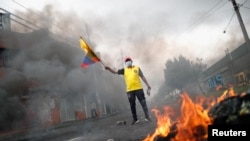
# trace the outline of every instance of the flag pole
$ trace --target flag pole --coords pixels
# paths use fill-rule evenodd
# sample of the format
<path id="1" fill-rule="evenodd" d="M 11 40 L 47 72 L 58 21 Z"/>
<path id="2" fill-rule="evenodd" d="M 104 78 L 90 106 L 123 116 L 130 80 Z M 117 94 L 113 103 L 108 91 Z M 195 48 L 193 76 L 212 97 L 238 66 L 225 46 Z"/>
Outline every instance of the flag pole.
<path id="1" fill-rule="evenodd" d="M 103 64 L 102 60 L 100 60 L 100 62 L 105 68 L 104 62 Z"/>

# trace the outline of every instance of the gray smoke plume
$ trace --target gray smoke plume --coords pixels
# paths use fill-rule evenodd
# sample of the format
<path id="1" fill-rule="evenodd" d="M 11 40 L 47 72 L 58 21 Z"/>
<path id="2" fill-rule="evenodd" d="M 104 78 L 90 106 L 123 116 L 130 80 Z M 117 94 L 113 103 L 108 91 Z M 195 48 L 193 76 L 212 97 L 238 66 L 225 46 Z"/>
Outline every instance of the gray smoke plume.
<path id="1" fill-rule="evenodd" d="M 65 33 L 70 29 L 65 28 L 63 33 L 65 34 L 59 36 L 51 32 L 49 26 L 45 25 L 44 29 L 40 29 L 35 31 L 27 32 L 26 28 L 19 25 L 14 25 L 13 29 L 18 29 L 17 33 L 2 32 L 4 37 L 8 37 L 9 40 L 4 40 L 5 52 L 8 57 L 8 67 L 1 72 L 6 72 L 1 79 L 0 86 L 3 90 L 1 93 L 1 105 L 5 105 L 1 109 L 0 122 L 3 130 L 14 128 L 20 126 L 20 121 L 29 118 L 29 126 L 33 126 L 37 124 L 46 124 L 46 122 L 50 116 L 49 109 L 55 107 L 51 100 L 55 95 L 62 102 L 64 101 L 68 105 L 66 113 L 72 112 L 70 115 L 66 115 L 64 120 L 70 120 L 75 115 L 74 111 L 81 110 L 93 100 L 99 102 L 98 99 L 102 99 L 106 101 L 107 105 L 115 107 L 117 110 L 128 108 L 124 105 L 127 100 L 125 96 L 123 82 L 117 75 L 115 78 L 102 69 L 100 62 L 85 68 L 80 67 L 85 54 L 80 48 L 78 38 L 79 40 L 79 35 L 73 40 L 77 42 L 71 42 L 71 32 L 69 30 L 67 36 Z M 36 112 L 36 114 L 38 121 L 34 121 L 31 117 L 25 117 L 24 111 Z M 28 94 L 29 98 L 23 107 L 20 100 L 20 99 Z M 31 12 L 26 14 L 25 18 L 30 21 L 33 21 Z M 59 22 L 65 27 L 67 20 Z M 39 26 L 43 25 L 42 20 Z M 64 105 L 61 103 L 61 110 Z M 26 13 L 16 13 L 22 15 Z M 40 22 L 37 19 L 36 24 Z M 102 103 L 98 103 L 102 107 Z M 21 126 L 25 126 L 25 122 Z M 67 15 L 65 18 L 60 19 L 66 19 Z M 14 42 L 9 42 L 11 40 Z"/>
<path id="2" fill-rule="evenodd" d="M 29 9 L 25 12 L 17 11 L 16 14 L 21 16 L 38 26 L 32 26 L 38 30 L 34 31 L 13 23 L 12 27 L 13 31 L 20 32 L 13 40 L 6 43 L 10 48 L 14 46 L 15 50 L 10 61 L 10 67 L 18 71 L 15 78 L 19 78 L 13 83 L 11 77 L 2 84 L 7 95 L 19 95 L 18 92 L 12 92 L 13 89 L 18 90 L 22 81 L 32 80 L 39 83 L 37 86 L 43 89 L 55 89 L 60 91 L 59 96 L 67 103 L 75 103 L 74 98 L 77 98 L 90 95 L 90 99 L 94 99 L 93 92 L 96 97 L 101 96 L 121 107 L 128 104 L 124 90 L 124 82 L 119 76 L 115 76 L 103 70 L 100 63 L 95 64 L 85 69 L 79 68 L 84 56 L 83 51 L 79 49 L 79 36 L 83 36 L 91 45 L 94 50 L 99 53 L 103 63 L 117 69 L 123 66 L 123 60 L 125 56 L 131 56 L 135 64 L 140 66 L 152 87 L 152 95 L 159 93 L 166 93 L 167 89 L 159 89 L 164 81 L 163 69 L 167 59 L 175 57 L 182 54 L 192 60 L 196 58 L 206 57 L 203 63 L 211 65 L 224 56 L 224 49 L 229 48 L 232 50 L 243 42 L 241 34 L 238 29 L 232 26 L 226 33 L 227 37 L 221 37 L 216 45 L 216 49 L 205 46 L 200 46 L 194 43 L 188 38 L 185 45 L 182 43 L 185 38 L 179 38 L 179 33 L 185 31 L 185 27 L 191 22 L 195 21 L 194 17 L 202 16 L 208 9 L 201 6 L 206 4 L 213 5 L 210 1 L 206 1 L 196 2 L 195 6 L 190 3 L 186 4 L 181 4 L 184 2 L 168 2 L 169 9 L 165 10 L 166 3 L 162 1 L 154 4 L 142 1 L 133 2 L 132 4 L 127 3 L 123 5 L 118 5 L 117 11 L 108 10 L 103 14 L 97 13 L 89 9 L 84 12 L 80 15 L 72 10 L 68 12 L 61 11 L 54 6 L 50 5 L 45 6 L 41 12 L 33 9 Z M 197 29 L 207 29 L 198 36 L 209 39 L 213 36 L 206 36 L 208 30 L 217 30 L 221 28 L 221 33 L 225 27 L 218 27 L 218 15 L 220 20 L 224 15 L 211 14 L 203 26 L 196 25 L 190 32 L 184 32 L 185 37 L 189 37 Z M 193 11 L 192 7 L 197 7 L 198 9 L 194 15 L 186 15 L 185 9 Z M 249 30 L 249 19 L 245 19 L 246 26 Z M 177 23 L 182 23 L 182 26 L 176 26 Z M 212 51 L 212 56 L 207 55 Z M 78 105 L 71 104 L 73 107 Z M 175 39 L 172 35 L 177 36 Z M 30 34 L 23 34 L 33 32 Z"/>

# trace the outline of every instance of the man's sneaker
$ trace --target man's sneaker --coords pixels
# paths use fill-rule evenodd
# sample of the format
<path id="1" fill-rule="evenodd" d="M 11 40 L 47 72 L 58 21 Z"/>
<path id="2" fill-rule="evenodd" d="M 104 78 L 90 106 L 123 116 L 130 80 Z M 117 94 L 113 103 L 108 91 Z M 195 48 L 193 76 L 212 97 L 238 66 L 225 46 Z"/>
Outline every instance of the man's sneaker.
<path id="1" fill-rule="evenodd" d="M 137 124 L 141 121 L 137 120 L 134 120 L 132 123 L 132 125 Z"/>
<path id="2" fill-rule="evenodd" d="M 149 122 L 150 120 L 151 122 L 151 118 L 145 118 L 145 121 Z"/>

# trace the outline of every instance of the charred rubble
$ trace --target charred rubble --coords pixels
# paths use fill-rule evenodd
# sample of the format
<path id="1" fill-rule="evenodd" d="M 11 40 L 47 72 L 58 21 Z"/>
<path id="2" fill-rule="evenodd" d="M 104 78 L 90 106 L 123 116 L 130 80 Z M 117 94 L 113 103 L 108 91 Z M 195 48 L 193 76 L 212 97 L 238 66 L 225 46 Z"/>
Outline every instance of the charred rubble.
<path id="1" fill-rule="evenodd" d="M 215 105 L 209 110 L 209 115 L 213 120 L 213 125 L 221 125 L 238 124 L 243 125 L 249 124 L 250 126 L 250 93 L 247 93 L 243 95 L 238 95 L 226 98 Z M 166 137 L 159 136 L 155 137 L 154 141 L 171 141 L 171 139 L 173 139 L 177 133 L 176 126 L 176 124 L 173 124 L 170 132 Z M 197 134 L 197 141 L 204 141 L 199 139 L 199 136 L 202 136 L 202 132 L 204 128 L 197 127 L 197 131 L 198 129 L 200 132 L 198 136 Z"/>
<path id="2" fill-rule="evenodd" d="M 249 93 L 242 95 L 238 95 L 230 97 L 227 98 L 212 107 L 209 112 L 209 116 L 213 118 L 213 124 L 250 124 L 250 93 Z"/>

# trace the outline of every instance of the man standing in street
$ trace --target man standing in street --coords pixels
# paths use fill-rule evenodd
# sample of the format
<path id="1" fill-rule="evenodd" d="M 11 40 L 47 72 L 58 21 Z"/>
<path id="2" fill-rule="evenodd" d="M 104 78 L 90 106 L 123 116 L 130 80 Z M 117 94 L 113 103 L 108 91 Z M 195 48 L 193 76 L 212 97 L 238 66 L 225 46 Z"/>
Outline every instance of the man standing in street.
<path id="1" fill-rule="evenodd" d="M 125 57 L 125 63 L 126 67 L 123 68 L 118 70 L 114 70 L 107 66 L 104 68 L 115 74 L 122 75 L 124 76 L 124 78 L 126 86 L 126 91 L 130 105 L 131 111 L 133 118 L 132 124 L 136 124 L 139 123 L 136 110 L 136 98 L 138 99 L 141 105 L 145 115 L 145 121 L 151 121 L 151 118 L 150 118 L 147 105 L 144 92 L 143 90 L 143 86 L 140 79 L 140 77 L 147 86 L 147 94 L 150 95 L 150 92 L 151 88 L 147 80 L 144 76 L 139 66 L 134 66 L 131 58 L 127 57 L 126 59 Z"/>

